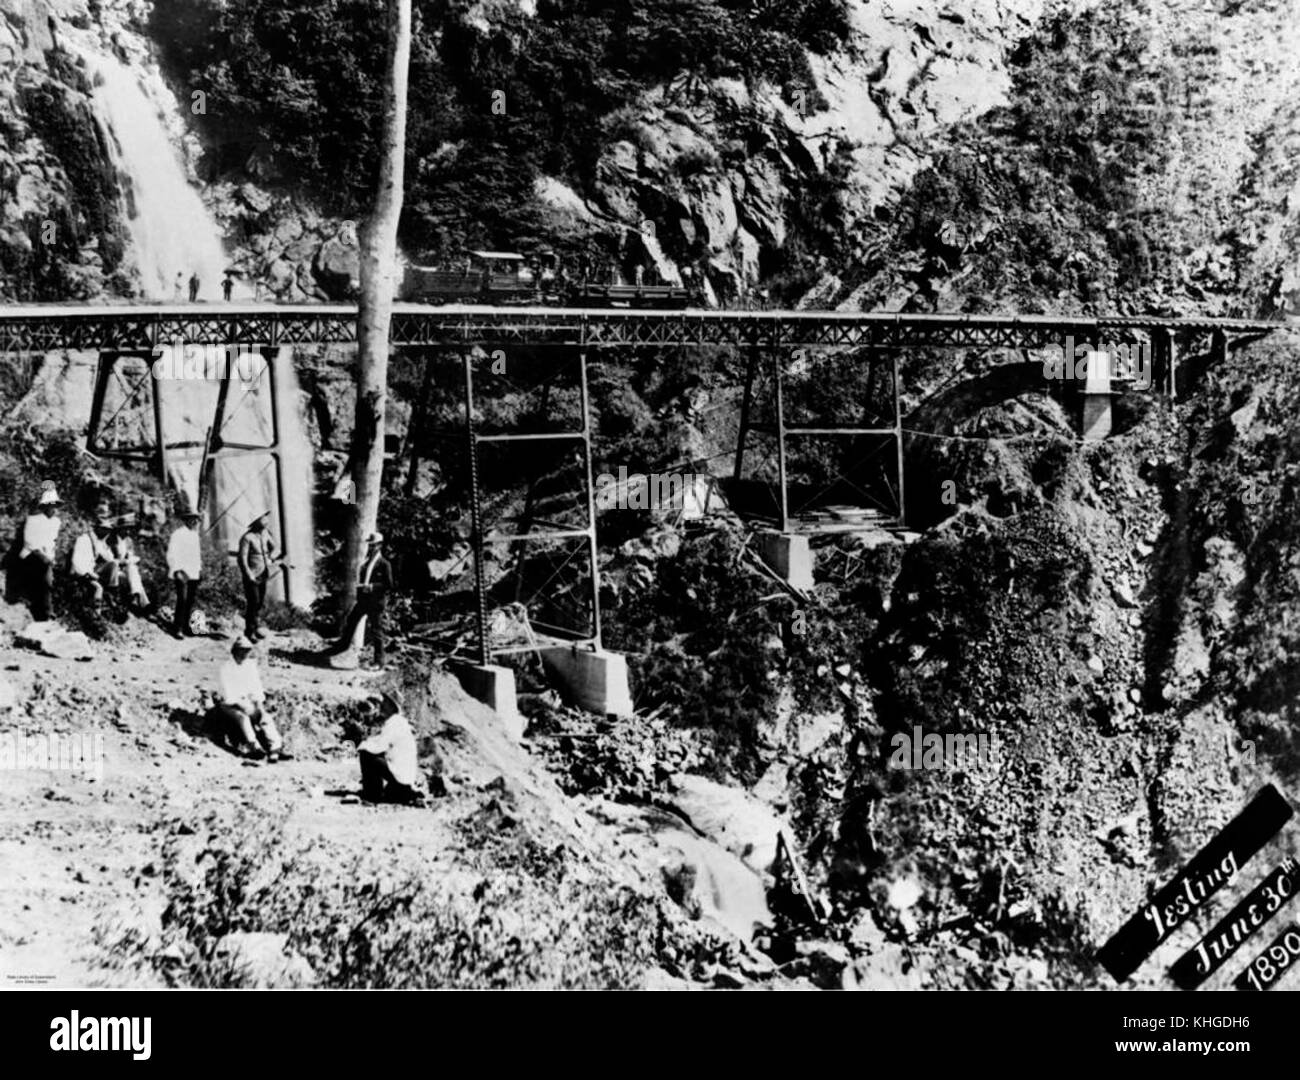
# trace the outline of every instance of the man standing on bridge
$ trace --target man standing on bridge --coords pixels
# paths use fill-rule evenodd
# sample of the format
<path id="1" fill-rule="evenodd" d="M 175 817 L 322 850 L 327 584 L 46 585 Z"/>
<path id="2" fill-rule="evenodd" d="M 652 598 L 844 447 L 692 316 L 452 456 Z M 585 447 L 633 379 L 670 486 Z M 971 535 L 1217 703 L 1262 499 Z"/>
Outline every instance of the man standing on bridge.
<path id="1" fill-rule="evenodd" d="M 192 303 L 197 301 L 200 287 L 200 280 L 196 272 L 193 272 L 189 280 L 189 300 Z"/>

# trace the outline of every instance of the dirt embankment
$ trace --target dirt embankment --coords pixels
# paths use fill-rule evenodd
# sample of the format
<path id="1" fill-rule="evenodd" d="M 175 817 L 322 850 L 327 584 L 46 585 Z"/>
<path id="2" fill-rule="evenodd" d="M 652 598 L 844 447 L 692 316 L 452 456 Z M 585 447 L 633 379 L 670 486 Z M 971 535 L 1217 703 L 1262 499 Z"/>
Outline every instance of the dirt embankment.
<path id="1" fill-rule="evenodd" d="M 358 804 L 354 740 L 372 720 L 366 708 L 383 675 L 333 672 L 298 662 L 315 637 L 304 631 L 273 638 L 263 665 L 270 703 L 294 759 L 273 765 L 247 765 L 218 746 L 202 724 L 208 690 L 227 646 L 218 638 L 179 643 L 142 624 L 129 642 L 96 643 L 92 660 L 58 660 L 6 645 L 0 652 L 12 706 L 2 727 L 7 746 L 78 745 L 87 755 L 75 772 L 31 760 L 4 771 L 0 840 L 0 972 L 13 984 L 517 986 L 739 985 L 778 977 L 774 966 L 711 920 L 669 899 L 663 880 L 683 860 L 645 831 L 603 824 L 569 799 L 488 710 L 467 697 L 451 676 L 426 668 L 386 677 L 402 684 L 419 741 L 422 768 L 439 778 L 440 795 L 422 809 Z"/>

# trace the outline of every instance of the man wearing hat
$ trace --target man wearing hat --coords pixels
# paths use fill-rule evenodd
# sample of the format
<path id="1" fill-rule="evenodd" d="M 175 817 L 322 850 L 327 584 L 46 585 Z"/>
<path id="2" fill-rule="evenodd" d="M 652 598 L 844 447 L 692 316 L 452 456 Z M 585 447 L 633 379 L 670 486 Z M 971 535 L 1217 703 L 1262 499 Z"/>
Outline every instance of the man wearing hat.
<path id="1" fill-rule="evenodd" d="M 97 611 L 106 593 L 114 595 L 121 589 L 120 565 L 108 541 L 114 519 L 108 507 L 100 506 L 96 511 L 92 524 L 77 538 L 72 551 L 70 567 L 74 580 L 81 584 L 93 610 Z"/>
<path id="2" fill-rule="evenodd" d="M 382 725 L 381 730 L 360 744 L 359 755 L 362 783 L 362 799 L 373 802 L 393 802 L 408 805 L 423 805 L 424 799 L 419 787 L 418 760 L 416 742 L 408 720 L 401 712 L 402 705 L 399 693 L 392 690 L 381 695 L 379 709 Z"/>
<path id="3" fill-rule="evenodd" d="M 265 694 L 256 661 L 253 657 L 254 645 L 244 636 L 231 643 L 232 659 L 223 664 L 218 674 L 217 704 L 215 712 L 229 738 L 235 738 L 237 752 L 254 759 L 266 756 L 269 761 L 283 760 L 289 756 L 283 753 L 281 736 L 264 708 Z"/>
<path id="4" fill-rule="evenodd" d="M 340 653 L 348 649 L 362 618 L 366 618 L 366 628 L 373 640 L 375 665 L 380 668 L 384 666 L 386 645 L 385 624 L 387 597 L 393 583 L 392 567 L 384 554 L 384 537 L 379 532 L 372 532 L 366 537 L 367 551 L 359 575 L 356 603 L 350 611 L 338 640 L 329 652 Z"/>
<path id="5" fill-rule="evenodd" d="M 61 522 L 58 516 L 58 508 L 61 503 L 55 487 L 47 486 L 39 497 L 37 510 L 25 518 L 19 560 L 22 565 L 33 619 L 37 621 L 47 621 L 51 616 L 50 602 L 53 585 L 53 570 Z"/>
<path id="6" fill-rule="evenodd" d="M 267 530 L 270 511 L 264 511 L 253 520 L 241 538 L 238 550 L 238 562 L 245 595 L 245 637 L 254 642 L 266 637 L 259 628 L 260 613 L 264 604 L 271 569 L 280 560 L 274 540 Z"/>
<path id="7" fill-rule="evenodd" d="M 176 528 L 169 539 L 166 557 L 168 575 L 175 584 L 176 598 L 172 631 L 174 637 L 193 636 L 191 620 L 201 573 L 201 547 L 198 529 L 199 515 L 187 508 L 181 515 L 182 524 Z"/>

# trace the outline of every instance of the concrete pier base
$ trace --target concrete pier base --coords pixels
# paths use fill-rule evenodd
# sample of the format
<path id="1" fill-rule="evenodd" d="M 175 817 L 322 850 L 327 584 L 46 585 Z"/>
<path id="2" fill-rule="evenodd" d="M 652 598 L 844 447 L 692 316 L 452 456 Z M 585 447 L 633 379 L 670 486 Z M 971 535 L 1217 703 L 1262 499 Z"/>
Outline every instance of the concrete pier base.
<path id="1" fill-rule="evenodd" d="M 814 587 L 813 570 L 813 558 L 808 536 L 774 532 L 762 533 L 759 538 L 761 556 L 774 572 L 794 588 L 809 590 Z"/>
<path id="2" fill-rule="evenodd" d="M 1081 426 L 1081 438 L 1086 441 L 1099 441 L 1110 436 L 1112 429 L 1111 375 L 1111 360 L 1107 353 L 1094 352 L 1089 354 L 1089 361 L 1083 397 L 1083 406 Z"/>
<path id="3" fill-rule="evenodd" d="M 612 652 L 584 650 L 574 647 L 554 647 L 541 650 L 542 663 L 560 685 L 565 699 L 572 704 L 591 712 L 604 715 L 631 716 L 634 710 L 630 689 L 626 656 Z"/>
<path id="4" fill-rule="evenodd" d="M 524 732 L 525 720 L 518 710 L 515 677 L 512 669 L 497 665 L 474 665 L 462 664 L 456 666 L 455 672 L 462 686 L 471 696 L 487 705 L 498 713 L 509 734 L 514 738 L 521 738 Z"/>

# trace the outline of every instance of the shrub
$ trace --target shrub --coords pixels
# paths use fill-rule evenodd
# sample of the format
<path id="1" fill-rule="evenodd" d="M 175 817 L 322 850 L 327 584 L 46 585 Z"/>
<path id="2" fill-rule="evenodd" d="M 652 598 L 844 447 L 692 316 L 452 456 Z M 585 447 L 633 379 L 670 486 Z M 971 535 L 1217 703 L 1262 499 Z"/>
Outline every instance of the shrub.
<path id="1" fill-rule="evenodd" d="M 348 857 L 324 842 L 294 847 L 282 830 L 243 818 L 230 827 L 214 822 L 195 861 L 178 831 L 163 846 L 161 881 L 167 897 L 160 944 L 136 930 L 101 927 L 100 938 L 107 965 L 118 973 L 142 973 L 172 986 L 238 986 L 243 977 L 217 950 L 223 936 L 238 932 L 287 933 L 289 949 L 310 963 L 320 987 L 384 988 L 633 987 L 655 961 L 668 918 L 660 902 L 632 889 L 572 873 L 577 856 L 563 846 L 551 850 L 497 827 L 491 843 L 476 844 L 478 885 L 459 889 L 415 869 L 367 856 Z"/>

